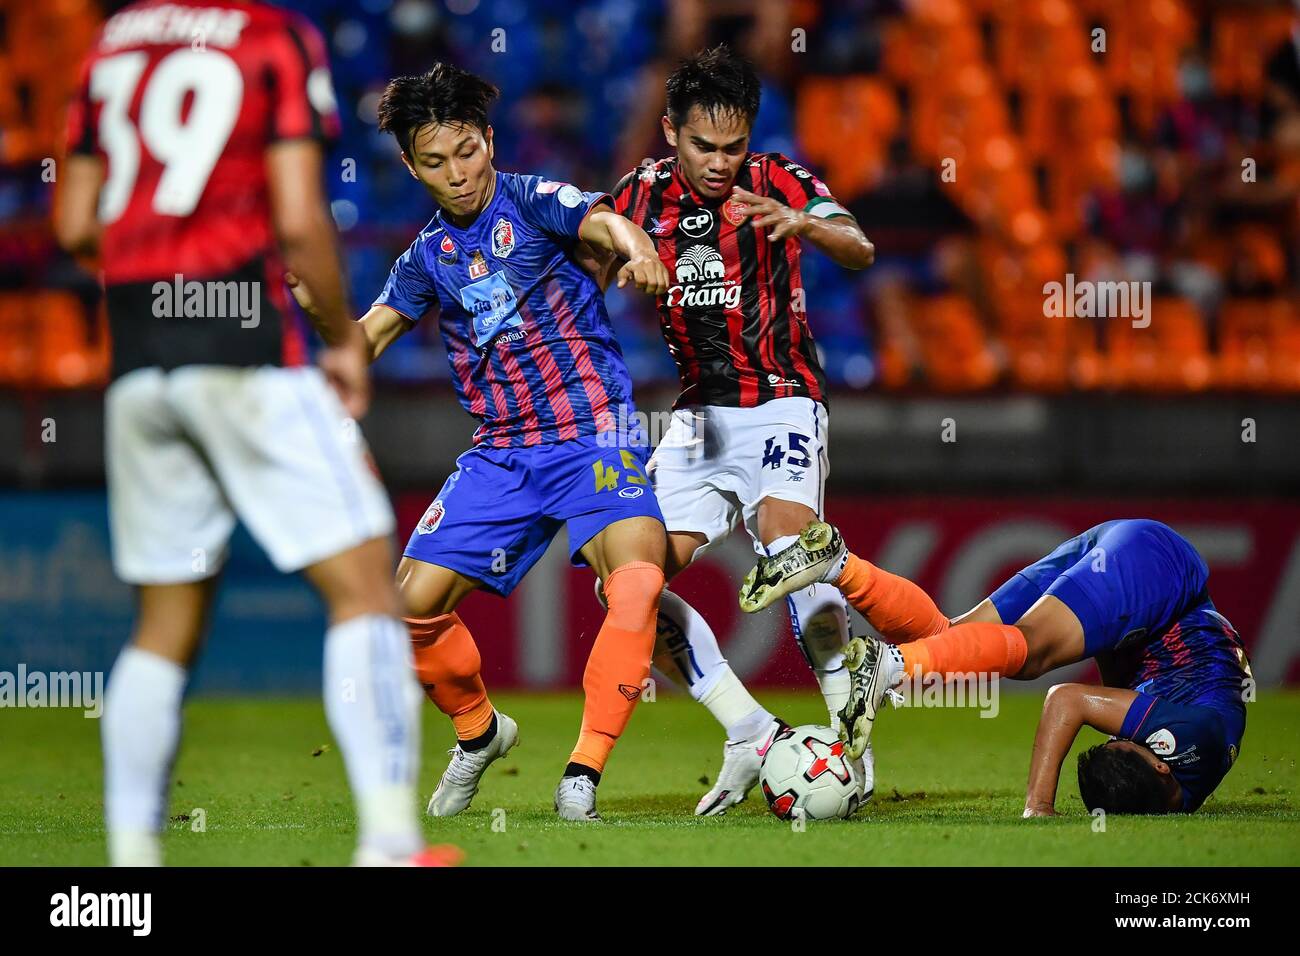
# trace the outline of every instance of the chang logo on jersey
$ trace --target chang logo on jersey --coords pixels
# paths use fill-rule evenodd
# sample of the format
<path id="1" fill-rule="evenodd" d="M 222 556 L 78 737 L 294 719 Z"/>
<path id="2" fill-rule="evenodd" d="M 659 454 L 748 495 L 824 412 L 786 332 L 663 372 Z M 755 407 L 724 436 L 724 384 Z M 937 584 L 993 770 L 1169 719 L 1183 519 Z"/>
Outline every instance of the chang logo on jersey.
<path id="1" fill-rule="evenodd" d="M 675 261 L 674 272 L 678 284 L 671 286 L 667 294 L 667 306 L 698 307 L 720 306 L 730 309 L 736 308 L 740 305 L 741 289 L 740 283 L 725 278 L 725 265 L 721 255 L 717 250 L 701 244 L 690 247 Z"/>
<path id="2" fill-rule="evenodd" d="M 476 347 L 483 348 L 501 331 L 522 325 L 522 318 L 518 315 L 515 293 L 503 273 L 495 272 L 485 278 L 464 287 L 460 291 L 462 307 L 471 316 Z"/>
<path id="3" fill-rule="evenodd" d="M 679 227 L 682 233 L 691 238 L 701 238 L 709 234 L 713 227 L 714 221 L 712 211 L 705 209 L 701 209 L 691 213 L 684 214 L 679 221 Z"/>

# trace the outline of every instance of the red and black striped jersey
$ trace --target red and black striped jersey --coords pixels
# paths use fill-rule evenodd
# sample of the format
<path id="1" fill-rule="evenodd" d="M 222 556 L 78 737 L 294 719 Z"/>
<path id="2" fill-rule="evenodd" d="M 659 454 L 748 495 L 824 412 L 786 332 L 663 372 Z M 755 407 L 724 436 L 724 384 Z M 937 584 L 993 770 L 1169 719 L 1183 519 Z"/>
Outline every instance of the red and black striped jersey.
<path id="1" fill-rule="evenodd" d="M 340 129 L 324 42 L 318 31 L 302 16 L 267 4 L 200 0 L 147 0 L 129 5 L 104 23 L 82 68 L 79 90 L 67 116 L 67 152 L 103 158 L 107 174 L 100 193 L 101 259 L 113 329 L 116 375 L 126 371 L 117 355 L 154 343 L 127 364 L 186 365 L 197 352 L 223 364 L 297 363 L 306 353 L 297 331 L 284 333 L 274 318 L 257 331 L 220 332 L 194 323 L 187 330 L 124 313 L 149 307 L 155 281 L 227 280 L 258 283 L 267 306 L 283 314 L 288 307 L 270 214 L 265 150 L 276 141 L 302 138 L 335 139 Z"/>
<path id="2" fill-rule="evenodd" d="M 674 157 L 638 168 L 623 178 L 613 191 L 616 210 L 643 228 L 654 242 L 674 284 L 657 300 L 662 332 L 678 368 L 681 390 L 675 406 L 704 405 L 751 407 L 776 398 L 800 396 L 826 403 L 828 387 L 806 319 L 806 296 L 801 277 L 799 241 L 790 239 L 772 243 L 741 214 L 738 200 L 705 200 L 691 188 Z M 824 183 L 805 168 L 779 153 L 747 154 L 735 183 L 742 188 L 814 214 L 845 214 Z"/>

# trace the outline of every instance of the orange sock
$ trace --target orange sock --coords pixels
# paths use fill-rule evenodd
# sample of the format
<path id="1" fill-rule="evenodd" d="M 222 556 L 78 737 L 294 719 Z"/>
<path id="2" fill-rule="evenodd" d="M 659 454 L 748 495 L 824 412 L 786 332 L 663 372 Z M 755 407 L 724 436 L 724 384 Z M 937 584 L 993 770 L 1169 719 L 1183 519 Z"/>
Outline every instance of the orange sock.
<path id="1" fill-rule="evenodd" d="M 627 724 L 644 688 L 654 648 L 658 605 L 664 582 L 663 570 L 650 562 L 631 562 L 613 570 L 603 582 L 608 608 L 605 620 L 596 638 L 585 669 L 583 682 L 585 701 L 581 733 L 569 761 L 601 772 L 615 743 Z"/>
<path id="2" fill-rule="evenodd" d="M 926 592 L 910 580 L 890 573 L 850 553 L 837 585 L 851 605 L 861 613 L 872 626 L 892 643 L 904 643 L 938 634 L 947 629 L 950 623 Z"/>
<path id="3" fill-rule="evenodd" d="M 1020 671 L 1026 661 L 1027 645 L 1023 634 L 1018 627 L 987 622 L 957 624 L 934 636 L 923 638 L 900 646 L 905 672 L 910 675 L 917 674 L 996 673 L 1010 678 Z"/>
<path id="4" fill-rule="evenodd" d="M 404 619 L 411 633 L 417 675 L 427 695 L 440 710 L 451 718 L 459 740 L 471 740 L 484 734 L 491 724 L 494 711 L 481 678 L 481 657 L 470 632 L 455 612 L 427 619 L 409 618 Z"/>

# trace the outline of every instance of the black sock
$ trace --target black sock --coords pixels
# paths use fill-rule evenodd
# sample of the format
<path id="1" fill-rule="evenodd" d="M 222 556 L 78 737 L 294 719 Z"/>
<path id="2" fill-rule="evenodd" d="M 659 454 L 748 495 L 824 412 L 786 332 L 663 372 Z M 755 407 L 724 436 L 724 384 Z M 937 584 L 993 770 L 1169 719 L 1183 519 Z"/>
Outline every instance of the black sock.
<path id="1" fill-rule="evenodd" d="M 489 725 L 483 734 L 468 740 L 459 740 L 458 744 L 463 751 L 470 752 L 479 750 L 489 745 L 496 735 L 498 728 L 497 713 L 494 711 Z"/>
<path id="2" fill-rule="evenodd" d="M 567 777 L 585 776 L 592 780 L 593 784 L 599 784 L 601 777 L 601 772 L 583 764 L 571 762 L 567 766 L 562 776 Z"/>

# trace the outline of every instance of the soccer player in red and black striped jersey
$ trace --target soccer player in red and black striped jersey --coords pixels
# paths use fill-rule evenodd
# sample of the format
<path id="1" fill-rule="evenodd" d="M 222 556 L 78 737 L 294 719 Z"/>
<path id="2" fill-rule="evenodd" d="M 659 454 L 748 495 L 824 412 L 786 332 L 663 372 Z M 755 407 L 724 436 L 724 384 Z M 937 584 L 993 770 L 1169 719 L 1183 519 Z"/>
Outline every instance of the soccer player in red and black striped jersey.
<path id="1" fill-rule="evenodd" d="M 677 155 L 629 172 L 613 190 L 615 208 L 647 231 L 675 282 L 657 301 L 662 331 L 678 368 L 681 388 L 672 423 L 652 459 L 650 470 L 670 535 L 669 578 L 722 539 L 742 520 L 760 554 L 786 547 L 822 512 L 827 460 L 827 387 L 808 325 L 800 259 L 804 242 L 845 268 L 862 269 L 872 263 L 875 251 L 856 221 L 812 172 L 782 154 L 750 152 L 750 132 L 759 108 L 760 84 L 752 65 L 722 45 L 686 59 L 669 77 L 663 131 Z M 757 780 L 759 762 L 780 721 L 758 704 L 729 669 L 706 622 L 679 598 L 666 591 L 660 606 L 657 666 L 680 677 L 728 730 L 723 769 L 713 789 L 698 803 L 696 814 L 717 814 L 741 800 Z M 792 594 L 788 602 L 794 632 L 817 678 L 833 719 L 847 698 L 849 686 L 841 652 L 848 639 L 846 604 L 837 590 L 821 585 Z"/>
<path id="2" fill-rule="evenodd" d="M 368 402 L 367 348 L 362 328 L 351 321 L 335 234 L 322 187 L 323 143 L 339 130 L 323 39 L 306 19 L 266 4 L 233 0 L 147 0 L 127 6 L 104 24 L 82 69 L 81 86 L 69 114 L 67 159 L 60 166 L 55 232 L 65 249 L 101 257 L 113 348 L 113 379 L 105 397 L 106 451 L 114 568 L 138 593 L 139 618 L 110 676 L 102 724 L 109 861 L 118 866 L 159 864 L 168 779 L 179 741 L 182 696 L 237 518 L 243 521 L 280 571 L 302 571 L 330 606 L 324 665 L 326 715 L 341 749 L 360 816 L 358 864 L 445 864 L 449 854 L 425 851 L 415 809 L 420 694 L 391 576 L 392 509 L 354 424 Z M 282 274 L 287 266 L 315 296 L 315 323 L 326 343 L 317 366 L 307 365 L 306 340 L 289 318 Z"/>

